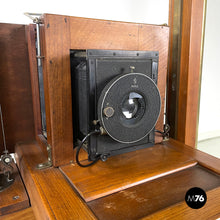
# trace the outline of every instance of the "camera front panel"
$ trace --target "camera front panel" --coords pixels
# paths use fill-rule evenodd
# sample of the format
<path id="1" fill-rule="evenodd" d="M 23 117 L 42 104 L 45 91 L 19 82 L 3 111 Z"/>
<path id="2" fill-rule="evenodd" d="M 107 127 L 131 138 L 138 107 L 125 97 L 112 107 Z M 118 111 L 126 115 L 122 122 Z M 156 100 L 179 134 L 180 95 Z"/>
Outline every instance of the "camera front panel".
<path id="1" fill-rule="evenodd" d="M 105 131 L 103 135 L 91 136 L 85 146 L 91 160 L 101 155 L 106 157 L 154 145 L 154 127 L 160 112 L 160 95 L 157 87 L 158 61 L 159 56 L 158 52 L 150 51 L 132 51 L 110 50 L 87 50 L 85 51 L 71 51 L 71 64 L 73 97 L 73 116 L 74 138 L 76 144 L 77 140 L 81 140 L 85 135 L 94 130 L 101 127 Z"/>

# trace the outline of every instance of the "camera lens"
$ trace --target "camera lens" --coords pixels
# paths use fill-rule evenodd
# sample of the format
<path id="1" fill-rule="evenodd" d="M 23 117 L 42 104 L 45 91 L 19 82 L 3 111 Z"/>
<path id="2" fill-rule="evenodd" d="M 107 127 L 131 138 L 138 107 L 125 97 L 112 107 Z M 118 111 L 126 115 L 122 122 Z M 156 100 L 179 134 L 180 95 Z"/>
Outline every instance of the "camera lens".
<path id="1" fill-rule="evenodd" d="M 137 118 L 141 110 L 143 110 L 143 103 L 144 101 L 142 95 L 139 94 L 135 92 L 131 92 L 123 99 L 122 106 L 122 112 L 126 119 L 130 119 Z"/>
<path id="2" fill-rule="evenodd" d="M 138 108 L 138 102 L 136 98 L 129 98 L 125 100 L 122 105 L 122 112 L 127 119 L 133 118 L 137 112 Z"/>
<path id="3" fill-rule="evenodd" d="M 129 73 L 127 74 L 120 75 L 111 80 L 103 89 L 99 98 L 98 105 L 98 117 L 100 124 L 105 130 L 110 137 L 117 141 L 121 143 L 134 143 L 139 141 L 145 138 L 152 130 L 155 125 L 157 120 L 160 113 L 160 106 L 161 104 L 159 91 L 154 81 L 149 77 L 142 73 Z"/>

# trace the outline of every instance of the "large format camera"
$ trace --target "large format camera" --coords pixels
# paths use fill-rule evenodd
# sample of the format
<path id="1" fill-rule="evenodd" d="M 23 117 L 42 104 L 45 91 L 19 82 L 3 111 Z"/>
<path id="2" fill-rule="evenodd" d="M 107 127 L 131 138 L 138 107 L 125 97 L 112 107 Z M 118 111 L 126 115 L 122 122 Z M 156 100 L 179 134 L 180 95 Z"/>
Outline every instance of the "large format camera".
<path id="1" fill-rule="evenodd" d="M 158 65 L 159 54 L 155 51 L 135 51 L 113 50 L 71 50 L 71 68 L 72 80 L 74 141 L 76 146 L 83 140 L 85 149 L 87 150 L 89 156 L 89 160 L 95 161 L 98 157 L 104 160 L 110 156 L 147 147 L 154 145 L 154 128 L 160 113 L 161 101 L 159 91 L 157 87 Z"/>

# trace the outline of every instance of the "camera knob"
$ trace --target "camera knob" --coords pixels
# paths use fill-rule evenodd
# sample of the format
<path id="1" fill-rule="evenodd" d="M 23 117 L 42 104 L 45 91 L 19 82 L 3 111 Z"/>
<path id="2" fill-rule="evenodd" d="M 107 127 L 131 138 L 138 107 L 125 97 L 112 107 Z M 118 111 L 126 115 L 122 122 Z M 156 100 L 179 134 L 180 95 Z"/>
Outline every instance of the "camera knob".
<path id="1" fill-rule="evenodd" d="M 6 165 L 9 165 L 12 161 L 12 157 L 10 155 L 6 154 L 7 155 L 2 155 L 1 158 L 2 162 Z"/>
<path id="2" fill-rule="evenodd" d="M 113 116 L 114 114 L 114 109 L 111 107 L 108 107 L 104 108 L 103 112 L 106 117 L 108 117 L 108 118 Z"/>

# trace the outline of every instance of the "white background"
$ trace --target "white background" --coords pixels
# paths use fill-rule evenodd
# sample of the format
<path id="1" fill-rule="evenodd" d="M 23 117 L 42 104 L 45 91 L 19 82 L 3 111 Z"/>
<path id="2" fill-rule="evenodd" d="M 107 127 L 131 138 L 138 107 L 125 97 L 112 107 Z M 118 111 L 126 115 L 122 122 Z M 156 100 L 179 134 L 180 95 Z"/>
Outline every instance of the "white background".
<path id="1" fill-rule="evenodd" d="M 59 1 L 51 0 L 39 0 L 35 1 L 27 0 L 7 0 L 1 3 L 0 12 L 0 22 L 5 23 L 9 23 L 26 24 L 31 23 L 31 20 L 23 15 L 24 12 L 41 13 L 47 13 L 67 15 L 83 17 L 96 18 L 111 20 L 115 20 L 133 22 L 155 24 L 161 24 L 168 23 L 169 0 L 63 0 Z"/>
<path id="2" fill-rule="evenodd" d="M 205 28 L 204 51 L 203 55 L 202 78 L 201 88 L 200 105 L 199 123 L 198 132 L 198 140 L 202 140 L 207 139 L 214 137 L 220 136 L 220 33 L 219 29 L 220 25 L 220 0 L 207 0 L 207 4 L 206 19 Z"/>

